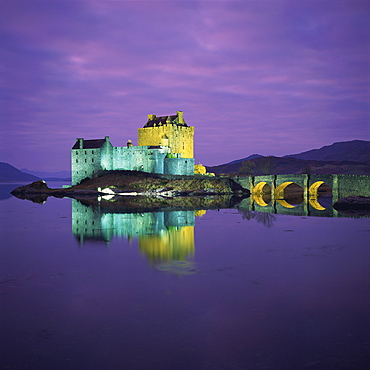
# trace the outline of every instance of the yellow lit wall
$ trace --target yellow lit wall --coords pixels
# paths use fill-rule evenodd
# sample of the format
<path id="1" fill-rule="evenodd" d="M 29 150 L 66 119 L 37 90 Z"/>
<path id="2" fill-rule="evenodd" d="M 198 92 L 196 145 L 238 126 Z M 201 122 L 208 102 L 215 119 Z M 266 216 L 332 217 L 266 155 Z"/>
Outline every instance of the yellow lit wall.
<path id="1" fill-rule="evenodd" d="M 194 158 L 194 127 L 190 126 L 179 126 L 175 124 L 166 124 L 156 127 L 147 127 L 138 129 L 138 146 L 155 146 L 163 144 L 163 139 L 168 139 L 168 145 L 170 148 L 172 153 L 181 153 L 183 158 Z"/>

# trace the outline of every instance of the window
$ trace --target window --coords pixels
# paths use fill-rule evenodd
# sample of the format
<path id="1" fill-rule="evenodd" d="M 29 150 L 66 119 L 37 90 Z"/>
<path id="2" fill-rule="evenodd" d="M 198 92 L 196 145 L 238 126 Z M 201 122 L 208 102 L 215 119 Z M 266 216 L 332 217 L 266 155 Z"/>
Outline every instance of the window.
<path id="1" fill-rule="evenodd" d="M 94 162 L 94 159 L 92 157 L 92 162 Z"/>
<path id="2" fill-rule="evenodd" d="M 76 163 L 78 163 L 78 159 L 76 159 Z"/>
<path id="3" fill-rule="evenodd" d="M 94 151 L 92 149 L 92 154 L 94 154 Z"/>
<path id="4" fill-rule="evenodd" d="M 87 153 L 87 151 L 85 151 L 85 156 Z"/>
<path id="5" fill-rule="evenodd" d="M 86 164 L 87 160 L 85 157 L 85 162 Z"/>

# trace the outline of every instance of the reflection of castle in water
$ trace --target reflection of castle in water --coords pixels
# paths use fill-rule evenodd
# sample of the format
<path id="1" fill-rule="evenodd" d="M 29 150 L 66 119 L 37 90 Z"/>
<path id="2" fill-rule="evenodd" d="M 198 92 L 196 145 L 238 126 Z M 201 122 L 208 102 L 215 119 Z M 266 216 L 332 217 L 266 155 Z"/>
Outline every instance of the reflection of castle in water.
<path id="1" fill-rule="evenodd" d="M 72 231 L 81 244 L 88 240 L 102 241 L 108 244 L 113 237 L 124 238 L 130 240 L 134 238 L 138 239 L 139 248 L 151 261 L 178 260 L 182 260 L 194 254 L 194 222 L 195 216 L 194 211 L 171 211 L 136 213 L 101 213 L 98 209 L 84 205 L 76 200 L 72 200 Z"/>

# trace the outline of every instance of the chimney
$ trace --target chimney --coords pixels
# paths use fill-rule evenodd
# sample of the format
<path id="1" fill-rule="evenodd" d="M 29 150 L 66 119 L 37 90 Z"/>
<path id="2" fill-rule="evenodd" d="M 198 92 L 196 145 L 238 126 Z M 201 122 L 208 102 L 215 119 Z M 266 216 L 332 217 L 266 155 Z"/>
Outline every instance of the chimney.
<path id="1" fill-rule="evenodd" d="M 78 141 L 79 145 L 79 149 L 83 149 L 83 143 L 84 139 L 82 138 L 77 138 L 76 140 Z"/>
<path id="2" fill-rule="evenodd" d="M 148 114 L 148 120 L 152 120 L 156 118 L 156 115 L 154 114 Z"/>
<path id="3" fill-rule="evenodd" d="M 131 147 L 132 146 L 132 142 L 133 141 L 129 140 L 127 142 L 127 148 Z"/>
<path id="4" fill-rule="evenodd" d="M 110 142 L 109 136 L 105 136 L 105 140 L 106 142 Z"/>
<path id="5" fill-rule="evenodd" d="M 183 124 L 185 123 L 183 117 L 183 112 L 181 111 L 177 111 L 178 121 L 179 124 Z"/>

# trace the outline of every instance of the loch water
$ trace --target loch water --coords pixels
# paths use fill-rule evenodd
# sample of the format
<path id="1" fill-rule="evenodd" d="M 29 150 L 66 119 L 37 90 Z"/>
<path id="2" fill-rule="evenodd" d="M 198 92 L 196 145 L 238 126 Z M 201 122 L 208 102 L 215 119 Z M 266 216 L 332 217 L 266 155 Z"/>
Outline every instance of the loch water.
<path id="1" fill-rule="evenodd" d="M 319 217 L 265 213 L 236 208 L 207 210 L 164 210 L 140 213 L 108 212 L 87 206 L 75 200 L 50 198 L 42 205 L 7 195 L 12 185 L 6 184 L 0 200 L 0 228 L 1 232 L 0 285 L 1 324 L 0 369 L 253 369 L 366 369 L 370 363 L 370 217 Z"/>

